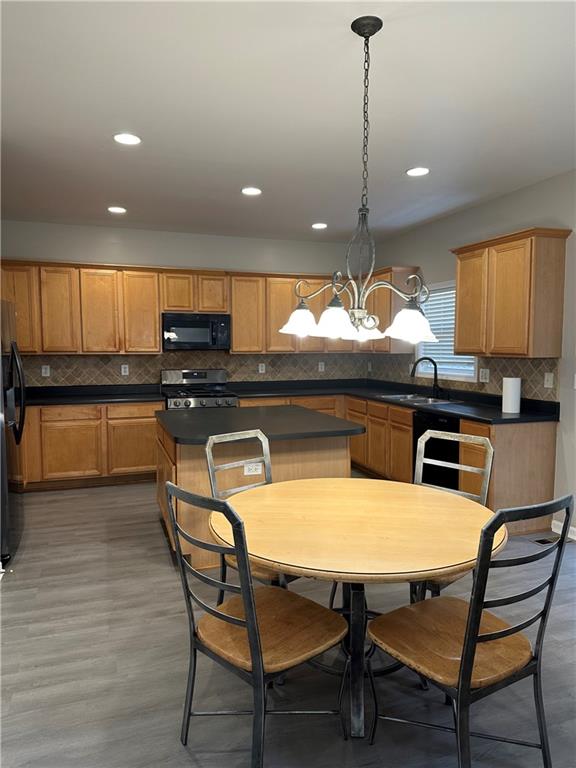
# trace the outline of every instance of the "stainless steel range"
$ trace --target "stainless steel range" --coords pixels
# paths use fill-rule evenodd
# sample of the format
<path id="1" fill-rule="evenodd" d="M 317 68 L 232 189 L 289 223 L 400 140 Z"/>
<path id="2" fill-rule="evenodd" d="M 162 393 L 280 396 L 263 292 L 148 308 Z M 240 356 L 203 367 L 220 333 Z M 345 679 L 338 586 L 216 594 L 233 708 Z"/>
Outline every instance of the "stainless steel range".
<path id="1" fill-rule="evenodd" d="M 232 392 L 227 389 L 227 372 L 223 369 L 183 370 L 166 369 L 161 371 L 161 391 L 166 399 L 166 409 L 182 409 L 202 407 L 237 407 L 239 398 Z"/>

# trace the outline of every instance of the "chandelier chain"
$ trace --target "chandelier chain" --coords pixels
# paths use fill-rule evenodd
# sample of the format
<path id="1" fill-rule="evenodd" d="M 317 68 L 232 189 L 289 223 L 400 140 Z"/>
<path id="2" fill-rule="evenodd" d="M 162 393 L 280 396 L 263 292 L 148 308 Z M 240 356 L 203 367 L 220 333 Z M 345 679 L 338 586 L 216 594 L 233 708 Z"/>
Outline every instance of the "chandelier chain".
<path id="1" fill-rule="evenodd" d="M 364 37 L 364 80 L 363 109 L 363 137 L 362 160 L 363 166 L 362 177 L 363 183 L 362 187 L 361 204 L 363 208 L 367 208 L 368 204 L 368 151 L 369 125 L 369 76 L 370 60 L 369 37 Z"/>

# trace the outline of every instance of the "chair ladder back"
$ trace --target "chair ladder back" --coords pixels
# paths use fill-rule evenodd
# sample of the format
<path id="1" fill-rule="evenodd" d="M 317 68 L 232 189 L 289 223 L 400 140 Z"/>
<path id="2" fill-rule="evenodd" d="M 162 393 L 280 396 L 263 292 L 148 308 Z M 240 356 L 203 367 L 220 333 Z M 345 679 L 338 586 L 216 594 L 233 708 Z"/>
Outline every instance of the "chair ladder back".
<path id="1" fill-rule="evenodd" d="M 209 477 L 212 496 L 217 499 L 225 499 L 232 495 L 241 491 L 271 483 L 272 479 L 269 441 L 265 434 L 259 429 L 254 429 L 210 436 L 206 444 L 206 453 Z M 220 463 L 216 463 L 214 456 L 214 446 L 220 444 L 241 442 L 248 440 L 258 440 L 261 447 L 261 454 L 255 457 Z M 218 481 L 218 472 L 245 467 L 251 464 L 259 464 L 264 466 L 264 480 L 226 489 L 221 488 Z"/>
<path id="2" fill-rule="evenodd" d="M 553 501 L 526 507 L 502 509 L 495 513 L 482 530 L 480 540 L 462 656 L 459 685 L 469 685 L 472 673 L 477 644 L 504 638 L 520 632 L 539 621 L 540 623 L 533 653 L 535 660 L 539 660 L 541 647 L 568 534 L 574 503 L 574 496 L 567 496 Z M 554 544 L 532 554 L 492 560 L 492 552 L 494 537 L 500 528 L 508 523 L 523 521 L 547 516 L 551 514 L 563 515 L 562 529 L 558 539 Z M 538 561 L 555 553 L 554 560 L 549 577 L 529 589 L 500 598 L 486 599 L 486 591 L 491 568 L 514 567 Z M 482 611 L 524 601 L 542 592 L 546 593 L 542 608 L 528 618 L 508 628 L 492 632 L 480 632 Z"/>
<path id="3" fill-rule="evenodd" d="M 414 484 L 421 485 L 451 492 L 479 502 L 483 505 L 486 505 L 493 460 L 494 449 L 488 438 L 479 436 L 435 430 L 428 430 L 418 438 L 414 478 Z M 425 455 L 426 445 L 430 439 L 439 439 L 476 446 L 483 449 L 484 463 L 482 467 L 477 467 L 465 464 L 430 458 Z M 478 494 L 450 488 L 444 488 L 423 482 L 423 472 L 425 464 L 481 475 L 482 481 L 480 490 Z"/>
<path id="4" fill-rule="evenodd" d="M 176 556 L 190 624 L 191 636 L 195 638 L 196 626 L 193 603 L 216 618 L 225 622 L 246 628 L 251 652 L 253 670 L 263 667 L 260 641 L 243 522 L 226 502 L 215 498 L 205 497 L 186 491 L 170 482 L 166 482 L 166 488 L 168 507 L 176 551 Z M 235 546 L 220 545 L 212 542 L 204 541 L 190 535 L 177 521 L 173 500 L 175 499 L 197 508 L 224 515 L 232 528 Z M 202 549 L 223 555 L 233 555 L 237 560 L 240 585 L 220 580 L 196 569 L 183 555 L 180 537 L 189 543 Z M 192 578 L 212 588 L 217 592 L 226 591 L 241 595 L 244 611 L 244 618 L 230 615 L 211 605 L 198 595 L 190 583 Z"/>

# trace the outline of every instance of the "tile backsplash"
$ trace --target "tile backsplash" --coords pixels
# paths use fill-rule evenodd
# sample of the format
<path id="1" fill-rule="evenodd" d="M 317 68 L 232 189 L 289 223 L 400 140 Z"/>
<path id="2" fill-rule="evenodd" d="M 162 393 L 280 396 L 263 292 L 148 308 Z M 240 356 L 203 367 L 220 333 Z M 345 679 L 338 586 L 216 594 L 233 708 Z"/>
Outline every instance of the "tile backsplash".
<path id="1" fill-rule="evenodd" d="M 343 353 L 321 354 L 237 355 L 216 351 L 174 352 L 156 355 L 123 355 L 73 356 L 48 355 L 23 356 L 27 384 L 31 386 L 59 386 L 111 384 L 145 384 L 159 382 L 161 368 L 226 368 L 231 381 L 246 381 L 372 378 L 405 383 L 410 383 L 409 369 L 413 355 L 347 354 Z M 446 388 L 471 390 L 489 394 L 501 394 L 503 376 L 522 378 L 522 397 L 552 401 L 557 400 L 558 361 L 554 359 L 512 359 L 478 358 L 478 367 L 490 369 L 490 383 L 449 381 L 439 381 Z M 544 388 L 544 372 L 554 373 L 554 388 Z M 42 365 L 50 365 L 50 377 L 41 377 Z M 414 381 L 419 384 L 430 384 L 430 379 L 417 376 Z M 121 376 L 121 366 L 129 365 L 129 376 Z M 258 366 L 261 362 L 267 366 L 264 374 L 258 373 Z M 318 371 L 318 362 L 325 362 L 324 373 Z M 370 361 L 373 371 L 367 370 Z"/>

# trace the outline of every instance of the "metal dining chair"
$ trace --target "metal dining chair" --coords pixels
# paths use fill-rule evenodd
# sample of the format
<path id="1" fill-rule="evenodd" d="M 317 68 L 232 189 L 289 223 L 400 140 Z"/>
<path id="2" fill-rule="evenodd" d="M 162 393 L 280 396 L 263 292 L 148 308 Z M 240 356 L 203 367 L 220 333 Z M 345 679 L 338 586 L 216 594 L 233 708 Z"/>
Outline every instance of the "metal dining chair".
<path id="1" fill-rule="evenodd" d="M 542 751 L 544 768 L 552 768 L 550 749 L 546 727 L 541 678 L 541 655 L 545 632 L 573 511 L 574 497 L 570 496 L 550 502 L 522 508 L 503 509 L 495 513 L 482 529 L 470 602 L 447 595 L 418 602 L 379 616 L 369 625 L 368 634 L 373 644 L 441 689 L 453 704 L 454 728 L 378 714 L 374 675 L 368 660 L 368 669 L 376 709 L 370 738 L 374 741 L 378 718 L 456 733 L 459 768 L 471 768 L 470 736 L 537 748 Z M 532 676 L 540 742 L 530 742 L 470 731 L 469 718 L 471 705 L 512 684 Z M 553 544 L 531 554 L 491 559 L 495 535 L 505 524 L 545 517 L 553 514 L 560 516 L 562 523 L 561 535 Z M 520 576 L 523 591 L 489 599 L 485 598 L 492 569 L 518 567 L 539 561 L 553 554 L 553 564 L 545 580 L 527 589 L 525 572 Z M 488 610 L 525 601 L 539 594 L 544 598 L 542 605 L 530 616 L 512 625 Z M 523 630 L 537 623 L 538 629 L 533 648 Z"/>
<path id="2" fill-rule="evenodd" d="M 269 714 L 338 714 L 346 739 L 346 731 L 341 707 L 345 676 L 342 677 L 338 698 L 338 708 L 333 710 L 267 710 L 267 688 L 288 670 L 307 661 L 337 645 L 348 632 L 347 622 L 337 613 L 293 592 L 270 586 L 253 589 L 243 522 L 225 501 L 195 495 L 167 481 L 166 488 L 168 509 L 189 623 L 190 641 L 189 667 L 180 742 L 187 744 L 190 721 L 193 716 L 253 714 L 251 768 L 263 768 L 265 716 Z M 193 699 L 197 659 L 197 652 L 201 652 L 251 685 L 253 692 L 253 710 L 193 711 Z M 224 516 L 232 528 L 234 545 L 226 546 L 198 539 L 182 528 L 176 519 L 174 499 L 196 508 L 201 515 L 204 510 Z M 225 556 L 235 556 L 240 585 L 224 582 L 194 568 L 182 553 L 181 540 L 207 551 Z M 215 607 L 206 596 L 207 590 L 231 592 L 233 596 Z M 195 605 L 203 612 L 198 618 Z M 196 589 L 203 585 L 202 597 Z"/>
<path id="3" fill-rule="evenodd" d="M 269 442 L 265 434 L 259 429 L 222 434 L 210 436 L 206 444 L 206 453 L 211 492 L 212 496 L 217 499 L 225 500 L 235 493 L 268 484 L 272 482 L 272 473 Z M 232 461 L 217 463 L 214 454 L 214 447 L 219 445 L 240 443 L 244 441 L 259 441 L 259 454 L 253 457 Z M 263 479 L 248 483 L 225 488 L 219 481 L 221 473 L 245 468 L 250 465 L 258 465 L 263 473 Z M 271 569 L 262 566 L 251 564 L 252 577 L 261 582 L 286 588 L 288 581 L 297 577 L 288 577 Z M 237 570 L 237 565 L 235 557 L 222 555 L 220 559 L 220 580 L 224 582 L 227 577 L 227 567 L 231 567 Z M 224 598 L 224 593 L 220 592 L 218 599 L 219 605 Z"/>
<path id="4" fill-rule="evenodd" d="M 494 450 L 489 439 L 485 437 L 434 430 L 427 430 L 419 439 L 417 445 L 414 479 L 414 484 L 443 490 L 469 498 L 485 506 L 487 499 L 493 461 Z M 478 454 L 482 456 L 482 465 L 478 467 L 460 463 L 431 458 L 426 456 L 426 445 L 430 439 L 456 442 L 460 445 L 477 446 Z M 428 483 L 423 480 L 424 470 L 427 465 L 457 470 L 461 473 L 470 473 L 476 475 L 480 482 L 477 493 L 442 487 Z M 434 597 L 439 595 L 442 589 L 461 578 L 464 574 L 460 574 L 455 576 L 423 582 L 414 582 L 410 584 L 410 594 L 412 602 L 425 596 L 428 589 Z"/>

